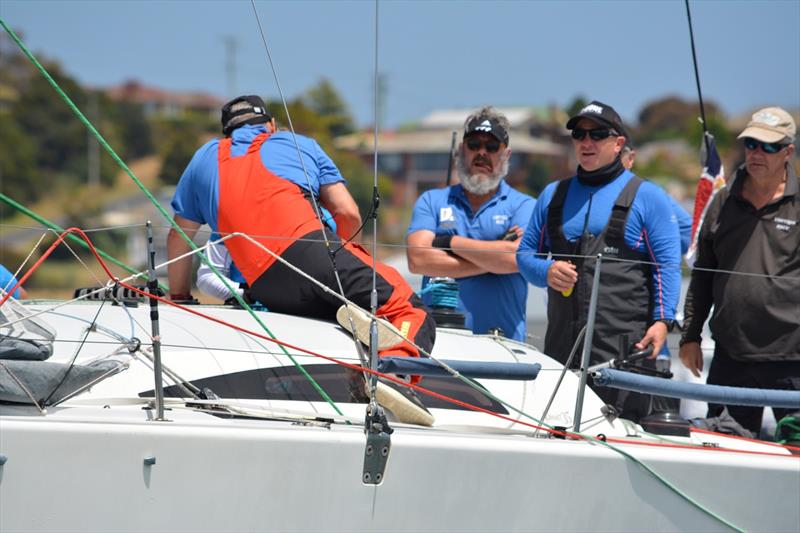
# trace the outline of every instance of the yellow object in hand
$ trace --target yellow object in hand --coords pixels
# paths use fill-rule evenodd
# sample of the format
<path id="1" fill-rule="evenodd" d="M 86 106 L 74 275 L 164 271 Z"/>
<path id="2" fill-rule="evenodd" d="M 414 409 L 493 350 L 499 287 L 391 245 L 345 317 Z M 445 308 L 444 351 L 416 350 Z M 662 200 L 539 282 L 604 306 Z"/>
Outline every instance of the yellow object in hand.
<path id="1" fill-rule="evenodd" d="M 562 291 L 562 295 L 565 297 L 569 297 L 572 293 L 573 291 L 573 287 L 570 287 L 570 288 L 564 291 Z"/>

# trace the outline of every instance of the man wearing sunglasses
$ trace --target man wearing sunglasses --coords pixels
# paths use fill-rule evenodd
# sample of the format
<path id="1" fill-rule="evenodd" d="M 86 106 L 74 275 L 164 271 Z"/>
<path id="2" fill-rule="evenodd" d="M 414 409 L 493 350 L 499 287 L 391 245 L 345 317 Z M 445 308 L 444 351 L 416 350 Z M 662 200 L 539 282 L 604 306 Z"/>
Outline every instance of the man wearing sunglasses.
<path id="1" fill-rule="evenodd" d="M 735 173 L 731 182 L 715 196 L 709 206 L 698 240 L 698 254 L 685 304 L 685 326 L 681 341 L 680 359 L 698 378 L 704 366 L 700 344 L 702 328 L 713 305 L 710 327 L 715 346 L 707 380 L 708 384 L 775 389 L 800 389 L 800 251 L 800 195 L 797 176 L 792 165 L 795 148 L 796 125 L 791 115 L 781 108 L 771 107 L 757 111 L 738 138 L 743 141 L 746 162 Z M 763 409 L 759 407 L 727 406 L 729 413 L 745 427 L 757 435 L 761 428 Z M 709 405 L 708 417 L 718 416 L 724 406 Z M 790 410 L 773 408 L 776 419 L 788 415 Z"/>
<path id="2" fill-rule="evenodd" d="M 593 101 L 568 120 L 566 127 L 571 131 L 573 149 L 579 164 L 576 176 L 546 186 L 538 201 L 517 253 L 521 274 L 534 285 L 548 288 L 548 323 L 544 352 L 565 364 L 587 321 L 591 289 L 599 254 L 603 255 L 590 365 L 610 361 L 635 342 L 636 350 L 651 346 L 654 354 L 659 353 L 673 324 L 680 291 L 680 239 L 677 222 L 663 188 L 639 178 L 623 166 L 620 155 L 627 136 L 622 120 L 613 108 L 601 102 Z M 649 413 L 650 398 L 638 394 L 620 395 L 615 389 L 597 388 L 597 392 L 606 403 L 614 405 L 623 417 L 636 421 Z M 578 368 L 580 355 L 572 359 L 569 366 Z"/>
<path id="3" fill-rule="evenodd" d="M 524 341 L 526 337 L 526 316 L 527 284 L 518 272 L 515 256 L 522 230 L 533 210 L 534 199 L 511 188 L 504 180 L 508 170 L 510 153 L 507 118 L 490 107 L 486 107 L 466 118 L 463 139 L 456 155 L 456 165 L 460 183 L 441 189 L 427 191 L 416 201 L 408 234 L 408 264 L 411 271 L 423 275 L 423 290 L 428 284 L 429 277 L 440 276 L 457 278 L 459 287 L 459 308 L 466 316 L 466 326 L 477 334 L 500 330 L 506 337 Z M 434 304 L 429 294 L 425 303 Z"/>

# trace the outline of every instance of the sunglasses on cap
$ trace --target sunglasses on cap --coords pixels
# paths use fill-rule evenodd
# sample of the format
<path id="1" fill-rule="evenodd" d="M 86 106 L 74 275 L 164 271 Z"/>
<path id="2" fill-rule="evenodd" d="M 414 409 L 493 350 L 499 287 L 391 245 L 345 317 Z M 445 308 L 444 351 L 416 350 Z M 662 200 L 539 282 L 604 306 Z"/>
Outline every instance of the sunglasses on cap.
<path id="1" fill-rule="evenodd" d="M 763 152 L 769 154 L 774 154 L 782 150 L 782 149 L 788 145 L 780 142 L 769 143 L 748 137 L 743 138 L 743 144 L 747 150 L 754 151 L 760 146 Z"/>
<path id="2" fill-rule="evenodd" d="M 606 128 L 585 129 L 581 128 L 574 128 L 571 132 L 572 138 L 579 141 L 585 139 L 586 135 L 588 134 L 590 138 L 595 141 L 603 140 L 611 136 L 620 136 L 615 130 Z"/>
<path id="3" fill-rule="evenodd" d="M 475 138 L 468 138 L 465 142 L 466 147 L 471 151 L 475 152 L 479 151 L 481 147 L 485 147 L 486 152 L 491 153 L 495 153 L 499 151 L 501 145 L 499 141 L 492 139 L 485 142 L 479 139 Z"/>

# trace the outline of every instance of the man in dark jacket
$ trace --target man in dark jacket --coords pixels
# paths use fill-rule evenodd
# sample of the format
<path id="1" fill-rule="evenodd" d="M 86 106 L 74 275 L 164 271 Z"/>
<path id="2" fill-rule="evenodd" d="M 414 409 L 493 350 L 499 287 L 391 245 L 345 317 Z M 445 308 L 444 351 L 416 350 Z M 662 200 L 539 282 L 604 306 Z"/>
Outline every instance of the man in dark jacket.
<path id="1" fill-rule="evenodd" d="M 745 146 L 745 164 L 736 171 L 732 183 L 715 196 L 710 205 L 700 234 L 697 259 L 685 305 L 685 327 L 681 342 L 680 359 L 698 378 L 704 366 L 700 345 L 702 328 L 713 305 L 710 327 L 716 345 L 707 380 L 708 384 L 773 389 L 800 389 L 800 199 L 797 177 L 791 164 L 795 147 L 796 126 L 791 115 L 781 108 L 771 107 L 757 111 L 739 137 Z M 745 427 L 756 434 L 760 431 L 763 409 L 758 407 L 727 406 L 731 415 Z M 708 416 L 718 416 L 724 406 L 710 404 Z M 789 413 L 788 409 L 774 409 L 777 420 Z"/>

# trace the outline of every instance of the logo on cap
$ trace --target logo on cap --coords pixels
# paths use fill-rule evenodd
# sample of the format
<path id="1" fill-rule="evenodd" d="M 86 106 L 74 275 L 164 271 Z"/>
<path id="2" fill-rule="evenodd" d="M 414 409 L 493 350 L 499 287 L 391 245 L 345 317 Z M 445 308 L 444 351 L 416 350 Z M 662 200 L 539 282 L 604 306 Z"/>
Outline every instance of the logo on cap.
<path id="1" fill-rule="evenodd" d="M 603 110 L 604 109 L 600 106 L 594 104 L 590 104 L 581 109 L 580 114 L 587 113 L 589 113 L 602 114 Z"/>
<path id="2" fill-rule="evenodd" d="M 475 131 L 481 131 L 490 132 L 492 131 L 492 127 L 490 121 L 487 119 L 482 122 L 479 126 L 475 127 Z"/>
<path id="3" fill-rule="evenodd" d="M 753 115 L 753 121 L 763 123 L 775 127 L 779 125 L 780 121 L 780 117 L 768 111 L 762 111 Z"/>

